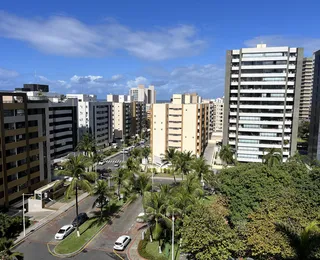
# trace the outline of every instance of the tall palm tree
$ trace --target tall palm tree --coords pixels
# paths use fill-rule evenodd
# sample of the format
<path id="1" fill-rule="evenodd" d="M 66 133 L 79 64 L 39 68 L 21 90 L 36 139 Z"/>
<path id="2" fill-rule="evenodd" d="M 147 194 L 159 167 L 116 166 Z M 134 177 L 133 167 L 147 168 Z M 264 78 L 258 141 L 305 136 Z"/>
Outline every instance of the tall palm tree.
<path id="1" fill-rule="evenodd" d="M 263 159 L 264 163 L 270 167 L 272 167 L 278 165 L 282 162 L 282 154 L 281 149 L 276 148 L 272 148 L 267 150 L 268 153 L 263 156 Z"/>
<path id="2" fill-rule="evenodd" d="M 139 164 L 136 160 L 131 157 L 130 156 L 127 160 L 125 165 L 127 169 L 130 173 L 134 174 L 139 171 Z"/>
<path id="3" fill-rule="evenodd" d="M 181 184 L 181 186 L 184 190 L 186 194 L 189 194 L 196 198 L 200 198 L 203 194 L 203 191 L 201 186 L 198 180 L 197 181 L 197 176 L 194 174 L 189 174 L 186 179 Z"/>
<path id="4" fill-rule="evenodd" d="M 184 175 L 186 175 L 190 172 L 191 168 L 191 161 L 192 161 L 194 157 L 193 157 L 191 152 L 178 152 L 173 161 L 175 166 L 175 170 L 180 172 L 182 175 L 182 181 L 184 177 Z"/>
<path id="5" fill-rule="evenodd" d="M 155 223 L 153 233 L 153 238 L 159 242 L 159 253 L 161 253 L 161 237 L 163 230 L 162 225 L 158 222 L 163 219 L 166 223 L 171 221 L 166 217 L 166 210 L 167 206 L 166 201 L 166 196 L 164 193 L 160 192 L 155 192 L 157 193 L 149 193 L 146 200 L 146 212 L 149 218 L 152 217 L 155 221 Z"/>
<path id="6" fill-rule="evenodd" d="M 291 246 L 296 254 L 296 260 L 309 260 L 318 259 L 314 257 L 315 251 L 320 249 L 320 233 L 319 222 L 313 221 L 302 230 L 303 231 L 298 232 L 290 225 L 279 223 L 276 224 L 277 229 L 285 235 L 288 239 Z"/>
<path id="7" fill-rule="evenodd" d="M 63 170 L 57 171 L 57 175 L 63 176 L 67 176 L 72 177 L 72 181 L 66 191 L 66 197 L 69 198 L 75 191 L 76 201 L 76 215 L 78 220 L 78 189 L 80 188 L 85 191 L 90 192 L 92 191 L 92 184 L 96 179 L 97 177 L 95 172 L 86 172 L 86 169 L 90 163 L 90 160 L 84 155 L 81 154 L 76 156 L 69 156 L 67 161 L 63 165 Z M 77 224 L 77 235 L 80 236 L 79 227 Z"/>
<path id="8" fill-rule="evenodd" d="M 96 195 L 97 197 L 95 201 L 94 202 L 92 207 L 94 207 L 98 205 L 100 206 L 100 218 L 104 217 L 103 216 L 103 209 L 108 203 L 111 200 L 112 196 L 112 192 L 110 188 L 105 180 L 98 180 L 93 190 L 93 195 Z"/>
<path id="9" fill-rule="evenodd" d="M 96 173 L 97 171 L 97 167 L 100 161 L 101 162 L 103 161 L 105 157 L 104 153 L 94 153 L 91 159 L 92 159 L 93 167 Z"/>
<path id="10" fill-rule="evenodd" d="M 118 198 L 120 201 L 120 193 L 122 186 L 124 182 L 128 177 L 128 170 L 125 168 L 119 168 L 113 176 L 112 178 L 115 182 L 115 184 L 117 187 L 117 192 Z"/>
<path id="11" fill-rule="evenodd" d="M 152 188 L 152 186 L 150 182 L 150 175 L 146 173 L 141 173 L 136 177 L 134 179 L 134 188 L 137 193 L 142 197 L 142 202 L 144 210 L 145 213 L 145 193 L 151 190 Z"/>
<path id="12" fill-rule="evenodd" d="M 196 158 L 192 161 L 191 167 L 196 174 L 199 180 L 204 180 L 206 179 L 208 174 L 212 173 L 212 171 L 210 171 L 210 168 L 205 159 L 201 156 L 202 157 Z"/>
<path id="13" fill-rule="evenodd" d="M 233 152 L 230 146 L 228 145 L 224 145 L 226 146 L 222 146 L 220 151 L 219 154 L 220 159 L 227 164 L 232 164 L 234 163 Z"/>
<path id="14" fill-rule="evenodd" d="M 93 154 L 96 153 L 96 146 L 95 141 L 90 134 L 84 134 L 78 144 L 77 149 L 78 151 L 82 151 L 84 154 L 85 155 L 91 158 L 92 156 L 93 158 Z"/>
<path id="15" fill-rule="evenodd" d="M 10 239 L 2 238 L 0 240 L 0 259 L 3 260 L 10 260 L 23 259 L 23 254 L 19 252 L 12 252 L 11 249 L 14 245 L 14 240 Z"/>
<path id="16" fill-rule="evenodd" d="M 174 182 L 176 185 L 176 181 L 175 170 L 176 172 L 175 160 L 178 154 L 178 150 L 177 152 L 174 148 L 170 148 L 165 151 L 164 158 L 162 159 L 162 163 L 169 163 L 171 164 L 169 168 L 171 173 L 172 175 L 173 173 Z"/>

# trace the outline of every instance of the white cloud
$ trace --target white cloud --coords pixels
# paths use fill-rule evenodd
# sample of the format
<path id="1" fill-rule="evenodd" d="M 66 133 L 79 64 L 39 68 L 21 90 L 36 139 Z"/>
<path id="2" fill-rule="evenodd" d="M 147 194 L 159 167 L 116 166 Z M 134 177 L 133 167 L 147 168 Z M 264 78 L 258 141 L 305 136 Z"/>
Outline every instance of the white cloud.
<path id="1" fill-rule="evenodd" d="M 149 83 L 149 82 L 145 77 L 139 76 L 141 77 L 137 77 L 133 80 L 131 80 L 127 81 L 127 84 L 126 84 L 128 88 L 134 88 L 138 86 L 139 85 L 145 85 Z"/>
<path id="2" fill-rule="evenodd" d="M 312 38 L 297 36 L 287 35 L 289 36 L 283 35 L 262 35 L 264 36 L 259 36 L 248 40 L 244 42 L 245 45 L 249 47 L 255 47 L 257 44 L 262 43 L 267 44 L 267 46 L 282 46 L 299 47 L 303 47 L 306 55 L 312 55 L 313 52 L 318 50 L 319 48 L 320 50 L 320 38 Z"/>
<path id="3" fill-rule="evenodd" d="M 4 69 L 2 68 L 0 68 L 0 78 L 3 79 L 15 78 L 16 77 L 19 75 L 16 71 Z"/>
<path id="4" fill-rule="evenodd" d="M 143 59 L 154 60 L 162 60 L 186 56 L 196 55 L 205 47 L 206 43 L 197 37 L 196 27 L 186 25 L 180 25 L 170 28 L 159 28 L 148 31 L 136 31 L 126 26 L 110 20 L 100 25 L 88 25 L 74 18 L 63 16 L 53 16 L 46 19 L 27 19 L 10 14 L 6 12 L 0 11 L 0 36 L 14 39 L 24 41 L 43 52 L 51 54 L 66 56 L 104 56 L 119 50 L 123 50 L 132 55 Z"/>

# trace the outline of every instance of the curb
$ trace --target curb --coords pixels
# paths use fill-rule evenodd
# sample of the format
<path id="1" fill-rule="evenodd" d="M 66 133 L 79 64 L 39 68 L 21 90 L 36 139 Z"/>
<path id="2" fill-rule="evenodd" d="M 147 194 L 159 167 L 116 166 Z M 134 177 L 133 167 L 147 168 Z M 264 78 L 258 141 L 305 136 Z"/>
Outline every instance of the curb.
<path id="1" fill-rule="evenodd" d="M 128 255 L 129 260 L 133 260 L 131 257 L 130 253 L 130 249 L 131 249 L 134 243 L 137 239 L 139 236 L 140 235 L 141 235 L 144 230 L 141 230 L 143 231 L 138 233 L 138 235 L 137 233 L 133 240 L 128 250 L 127 257 Z M 139 259 L 144 260 L 148 260 L 144 258 L 140 255 L 140 254 L 138 250 L 138 247 L 137 250 L 136 250 L 139 257 Z M 138 241 L 138 243 L 137 246 L 139 243 Z"/>
<path id="2" fill-rule="evenodd" d="M 126 260 L 120 256 L 114 249 L 113 252 L 113 253 L 122 260 Z"/>
<path id="3" fill-rule="evenodd" d="M 92 241 L 94 239 L 109 225 L 107 221 L 105 224 L 105 225 L 102 226 L 95 235 L 91 237 L 88 242 L 84 244 L 81 248 L 76 251 L 69 254 L 57 254 L 55 251 L 55 247 L 59 245 L 62 241 L 56 245 L 55 246 L 53 250 L 53 251 L 49 248 L 49 244 L 47 243 L 48 250 L 50 254 L 56 257 L 63 258 L 69 258 L 77 255 L 83 251 Z M 130 203 L 131 202 L 127 202 L 118 210 L 120 211 L 126 208 Z M 110 219 L 111 220 L 112 220 L 116 217 L 115 216 Z"/>
<path id="4" fill-rule="evenodd" d="M 18 246 L 27 239 L 30 235 L 34 233 L 38 230 L 42 228 L 44 226 L 48 224 L 63 214 L 68 211 L 76 205 L 72 205 L 72 206 L 63 211 L 52 219 L 48 221 L 43 223 L 31 231 L 26 234 L 27 235 L 15 243 L 12 247 L 12 249 L 16 248 Z M 89 196 L 88 192 L 87 195 L 81 199 L 78 203 L 80 203 Z"/>

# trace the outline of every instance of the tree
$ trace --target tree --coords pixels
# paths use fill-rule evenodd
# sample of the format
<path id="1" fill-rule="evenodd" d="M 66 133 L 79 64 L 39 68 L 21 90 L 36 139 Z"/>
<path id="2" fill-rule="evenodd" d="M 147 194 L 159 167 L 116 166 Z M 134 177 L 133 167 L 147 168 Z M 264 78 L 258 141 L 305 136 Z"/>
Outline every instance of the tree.
<path id="1" fill-rule="evenodd" d="M 140 157 L 142 152 L 140 148 L 134 148 L 134 149 L 130 151 L 132 152 L 130 152 L 132 157 L 135 158 L 136 158 Z"/>
<path id="2" fill-rule="evenodd" d="M 190 172 L 191 168 L 191 165 L 190 165 L 194 157 L 193 157 L 191 152 L 189 151 L 187 152 L 178 152 L 174 157 L 173 162 L 175 170 L 175 171 L 179 171 L 182 175 L 182 181 L 185 174 L 186 175 Z"/>
<path id="3" fill-rule="evenodd" d="M 236 255 L 243 250 L 243 246 L 241 242 L 237 237 L 235 231 L 230 228 L 224 217 L 216 213 L 207 206 L 200 204 L 196 204 L 193 208 L 190 215 L 183 218 L 183 225 L 179 233 L 181 234 L 182 240 L 182 251 L 190 255 L 192 259 L 204 260 L 209 259 L 224 260 Z"/>
<path id="4" fill-rule="evenodd" d="M 120 191 L 124 181 L 128 178 L 128 170 L 125 168 L 119 168 L 113 176 L 112 178 L 115 182 L 115 184 L 117 187 L 117 192 L 118 198 L 120 201 Z"/>
<path id="5" fill-rule="evenodd" d="M 96 152 L 96 146 L 95 141 L 90 134 L 84 134 L 82 137 L 82 138 L 78 144 L 77 149 L 79 151 L 81 151 L 85 154 L 83 155 L 90 157 L 91 159 Z"/>
<path id="6" fill-rule="evenodd" d="M 151 152 L 150 148 L 148 147 L 144 147 L 142 150 L 142 156 L 147 159 L 149 156 Z"/>
<path id="7" fill-rule="evenodd" d="M 298 131 L 298 137 L 302 139 L 303 140 L 308 140 L 309 134 L 309 130 L 310 122 L 306 120 L 303 120 L 299 122 Z"/>
<path id="8" fill-rule="evenodd" d="M 75 191 L 76 203 L 76 215 L 78 220 L 78 192 L 79 188 L 85 191 L 90 192 L 92 191 L 92 182 L 96 181 L 97 175 L 93 172 L 86 172 L 86 168 L 91 163 L 89 158 L 81 154 L 76 156 L 69 156 L 67 161 L 63 165 L 64 169 L 57 172 L 57 175 L 73 177 L 70 184 L 66 191 L 66 197 L 69 198 Z M 77 224 L 77 236 L 80 236 L 79 227 Z"/>
<path id="9" fill-rule="evenodd" d="M 0 237 L 4 237 L 8 239 L 14 239 L 21 233 L 23 229 L 22 222 L 22 218 L 23 217 L 19 216 L 12 217 L 2 213 L 0 213 Z M 27 217 L 26 219 L 26 225 L 27 227 L 30 225 L 30 221 Z"/>
<path id="10" fill-rule="evenodd" d="M 267 166 L 272 167 L 281 163 L 282 163 L 282 153 L 280 149 L 276 148 L 270 148 L 272 149 L 267 149 L 267 151 L 268 153 L 263 156 L 263 160 Z"/>
<path id="11" fill-rule="evenodd" d="M 162 160 L 163 163 L 169 163 L 173 164 L 173 161 L 177 153 L 177 152 L 174 148 L 170 148 L 166 150 L 165 153 L 164 158 Z"/>
<path id="12" fill-rule="evenodd" d="M 10 260 L 23 259 L 23 254 L 19 252 L 12 252 L 11 249 L 14 245 L 14 240 L 12 239 L 8 239 L 3 237 L 1 238 L 0 239 L 0 259 L 3 260 Z"/>
<path id="13" fill-rule="evenodd" d="M 108 185 L 106 181 L 102 180 L 98 180 L 93 190 L 93 195 L 97 196 L 96 200 L 94 201 L 93 206 L 94 207 L 98 205 L 100 206 L 100 218 L 104 217 L 103 216 L 103 209 L 108 203 L 111 200 L 112 196 L 112 192 Z"/>
<path id="14" fill-rule="evenodd" d="M 135 173 L 139 170 L 139 165 L 137 161 L 131 157 L 129 157 L 126 162 L 126 167 L 130 173 L 134 174 Z"/>
<path id="15" fill-rule="evenodd" d="M 146 192 L 150 191 L 152 188 L 150 182 L 150 175 L 146 173 L 141 173 L 137 176 L 139 177 L 134 177 L 133 182 L 134 189 L 142 198 L 142 202 L 144 210 L 145 212 L 145 201 L 144 197 L 145 193 Z"/>
<path id="16" fill-rule="evenodd" d="M 224 164 L 234 164 L 233 152 L 230 146 L 228 145 L 224 145 L 226 146 L 222 146 L 220 151 L 219 154 L 220 159 L 224 162 L 226 163 Z"/>
<path id="17" fill-rule="evenodd" d="M 191 167 L 195 173 L 196 173 L 199 180 L 203 180 L 207 179 L 207 175 L 211 173 L 209 166 L 204 158 L 202 156 L 198 158 L 196 158 L 194 159 L 191 165 Z"/>
<path id="18" fill-rule="evenodd" d="M 319 223 L 315 221 L 310 223 L 300 231 L 297 231 L 292 225 L 283 223 L 277 223 L 277 229 L 283 233 L 288 239 L 290 244 L 296 255 L 295 259 L 300 260 L 310 260 L 319 259 L 314 254 L 319 254 L 320 244 L 320 234 Z"/>

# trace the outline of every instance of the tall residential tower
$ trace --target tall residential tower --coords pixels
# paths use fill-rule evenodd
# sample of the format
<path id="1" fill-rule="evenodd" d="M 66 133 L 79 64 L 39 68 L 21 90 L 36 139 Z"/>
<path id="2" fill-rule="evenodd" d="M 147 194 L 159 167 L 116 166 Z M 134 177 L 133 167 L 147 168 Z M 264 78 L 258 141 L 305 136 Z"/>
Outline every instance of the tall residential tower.
<path id="1" fill-rule="evenodd" d="M 299 114 L 299 107 L 301 80 L 303 57 L 303 49 L 299 48 L 281 47 L 268 47 L 264 44 L 260 44 L 255 48 L 245 48 L 238 50 L 233 50 L 227 51 L 225 86 L 225 96 L 223 138 L 223 145 L 230 145 L 234 152 L 236 159 L 241 162 L 262 162 L 263 155 L 267 153 L 269 148 L 279 148 L 282 152 L 284 161 L 296 152 Z"/>

